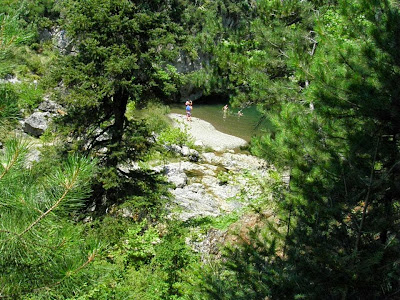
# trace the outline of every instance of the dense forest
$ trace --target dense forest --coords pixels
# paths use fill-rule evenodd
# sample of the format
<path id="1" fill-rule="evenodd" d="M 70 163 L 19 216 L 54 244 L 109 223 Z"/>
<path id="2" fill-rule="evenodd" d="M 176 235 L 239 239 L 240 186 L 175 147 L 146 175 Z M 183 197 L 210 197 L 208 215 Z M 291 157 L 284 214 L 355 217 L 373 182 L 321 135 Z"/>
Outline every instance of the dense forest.
<path id="1" fill-rule="evenodd" d="M 0 298 L 15 299 L 400 299 L 400 1 L 396 0 L 163 0 L 0 0 Z M 167 116 L 169 105 L 185 102 L 189 99 L 222 99 L 234 107 L 256 106 L 262 117 L 259 123 L 261 134 L 253 137 L 246 151 L 272 165 L 270 176 L 258 179 L 265 192 L 245 211 L 261 220 L 230 243 L 219 245 L 219 255 L 205 257 L 196 252 L 188 241 L 199 232 L 206 233 L 214 227 L 227 228 L 241 217 L 207 218 L 184 221 L 169 217 L 167 208 L 171 200 L 170 187 L 164 176 L 148 166 L 155 160 L 163 161 L 177 159 L 165 145 L 190 143 L 188 137 L 171 126 Z M 35 137 L 22 134 L 21 121 L 35 112 L 45 98 L 56 104 L 49 127 Z M 35 150 L 40 152 L 40 159 L 30 159 Z M 275 217 L 267 219 L 266 211 Z"/>

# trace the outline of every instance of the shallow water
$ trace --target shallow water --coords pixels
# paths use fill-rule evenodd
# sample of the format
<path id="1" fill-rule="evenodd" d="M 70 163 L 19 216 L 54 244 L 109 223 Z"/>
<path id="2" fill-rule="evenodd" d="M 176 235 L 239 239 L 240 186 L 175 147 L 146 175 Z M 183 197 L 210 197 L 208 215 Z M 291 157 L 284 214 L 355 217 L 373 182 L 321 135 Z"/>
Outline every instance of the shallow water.
<path id="1" fill-rule="evenodd" d="M 260 130 L 257 126 L 262 115 L 257 111 L 256 107 L 250 107 L 242 109 L 243 116 L 238 116 L 239 109 L 235 109 L 229 108 L 225 115 L 223 109 L 223 104 L 193 104 L 192 116 L 206 121 L 210 123 L 218 130 L 227 134 L 239 137 L 249 142 L 253 135 L 259 134 Z M 177 105 L 171 106 L 171 113 L 185 114 L 185 106 L 183 105 Z"/>

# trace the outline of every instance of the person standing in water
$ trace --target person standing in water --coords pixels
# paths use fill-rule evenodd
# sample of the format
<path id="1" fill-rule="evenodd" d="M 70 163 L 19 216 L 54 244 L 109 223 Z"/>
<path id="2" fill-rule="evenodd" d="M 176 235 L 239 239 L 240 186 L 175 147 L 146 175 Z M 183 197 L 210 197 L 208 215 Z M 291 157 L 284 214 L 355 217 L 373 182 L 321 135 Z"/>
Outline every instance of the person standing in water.
<path id="1" fill-rule="evenodd" d="M 227 103 L 223 108 L 223 118 L 225 119 L 227 115 L 228 107 Z"/>
<path id="2" fill-rule="evenodd" d="M 188 102 L 187 100 L 185 104 L 186 106 L 186 115 L 187 121 L 191 122 L 189 121 L 191 121 L 192 111 L 192 101 L 188 100 Z"/>

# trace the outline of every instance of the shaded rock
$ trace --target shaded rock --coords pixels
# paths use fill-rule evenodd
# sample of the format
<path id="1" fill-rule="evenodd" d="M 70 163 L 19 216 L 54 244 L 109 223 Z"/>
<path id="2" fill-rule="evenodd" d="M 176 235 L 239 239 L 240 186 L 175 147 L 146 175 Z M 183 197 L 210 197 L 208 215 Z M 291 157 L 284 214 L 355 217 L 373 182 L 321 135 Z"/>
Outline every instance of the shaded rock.
<path id="1" fill-rule="evenodd" d="M 45 29 L 39 32 L 39 40 L 42 41 L 47 41 L 52 39 L 52 35 L 50 31 L 47 29 Z"/>
<path id="2" fill-rule="evenodd" d="M 24 132 L 25 132 L 30 135 L 37 137 L 41 136 L 45 131 L 48 127 L 49 120 L 51 115 L 47 112 L 35 112 L 25 120 L 23 128 Z"/>
<path id="3" fill-rule="evenodd" d="M 46 101 L 44 101 L 39 105 L 38 109 L 42 111 L 56 114 L 61 110 L 63 109 L 62 106 L 51 100 L 47 99 L 44 100 Z"/>
<path id="4" fill-rule="evenodd" d="M 60 52 L 62 54 L 70 54 L 73 50 L 74 45 L 73 45 L 71 40 L 68 38 L 65 30 L 58 27 L 54 27 L 51 32 L 52 40 L 55 46 Z"/>
<path id="5" fill-rule="evenodd" d="M 11 75 L 7 75 L 4 79 L 0 79 L 0 83 L 10 83 L 14 84 L 17 83 L 21 83 L 21 82 L 15 75 L 15 77 Z"/>
<path id="6" fill-rule="evenodd" d="M 193 149 L 190 149 L 189 152 L 189 160 L 193 162 L 195 162 L 199 161 L 200 156 L 199 152 Z"/>
<path id="7" fill-rule="evenodd" d="M 177 154 L 181 154 L 182 150 L 182 149 L 179 145 L 173 144 L 171 145 L 165 145 L 164 148 L 169 151 Z"/>
<path id="8" fill-rule="evenodd" d="M 227 245 L 236 245 L 245 243 L 249 244 L 251 240 L 251 232 L 257 228 L 270 228 L 266 224 L 272 220 L 273 222 L 277 223 L 277 217 L 271 212 L 264 211 L 259 214 L 252 213 L 243 215 L 238 221 L 230 225 L 228 229 L 223 230 L 212 228 L 208 230 L 206 234 L 204 234 L 195 240 L 188 240 L 187 242 L 196 252 L 200 253 L 203 261 L 206 261 L 210 259 L 220 259 L 222 256 L 221 249 Z M 263 235 L 261 230 L 260 237 Z"/>
<path id="9" fill-rule="evenodd" d="M 197 252 L 202 254 L 202 259 L 203 261 L 211 255 L 219 259 L 221 256 L 220 248 L 227 235 L 227 231 L 219 230 L 220 229 L 211 228 L 206 234 L 201 237 L 199 241 L 187 241 L 192 247 L 193 250 Z"/>

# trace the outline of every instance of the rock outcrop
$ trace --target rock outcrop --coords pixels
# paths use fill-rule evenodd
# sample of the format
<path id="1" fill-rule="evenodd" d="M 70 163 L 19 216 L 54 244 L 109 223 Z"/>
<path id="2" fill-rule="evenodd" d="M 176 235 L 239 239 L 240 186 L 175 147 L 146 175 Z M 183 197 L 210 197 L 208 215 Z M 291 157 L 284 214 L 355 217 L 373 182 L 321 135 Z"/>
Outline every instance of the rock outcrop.
<path id="1" fill-rule="evenodd" d="M 24 120 L 22 121 L 22 125 L 24 132 L 32 136 L 36 137 L 40 137 L 47 129 L 50 122 L 55 116 L 65 114 L 64 110 L 63 110 L 62 106 L 53 101 L 52 101 L 47 98 L 41 103 L 36 111 Z"/>
<path id="2" fill-rule="evenodd" d="M 45 131 L 48 127 L 49 120 L 51 116 L 49 112 L 35 112 L 31 115 L 24 121 L 23 130 L 28 134 L 35 137 L 40 137 Z"/>
<path id="3" fill-rule="evenodd" d="M 176 217 L 181 220 L 186 221 L 192 218 L 215 217 L 236 211 L 248 205 L 251 201 L 259 196 L 262 191 L 256 181 L 267 174 L 268 167 L 265 162 L 253 156 L 242 154 L 225 153 L 219 156 L 214 153 L 208 152 L 200 155 L 200 160 L 196 163 L 186 161 L 167 164 L 162 170 L 170 183 L 174 184 L 175 188 L 170 190 L 173 196 L 173 200 L 169 207 L 171 217 Z"/>

